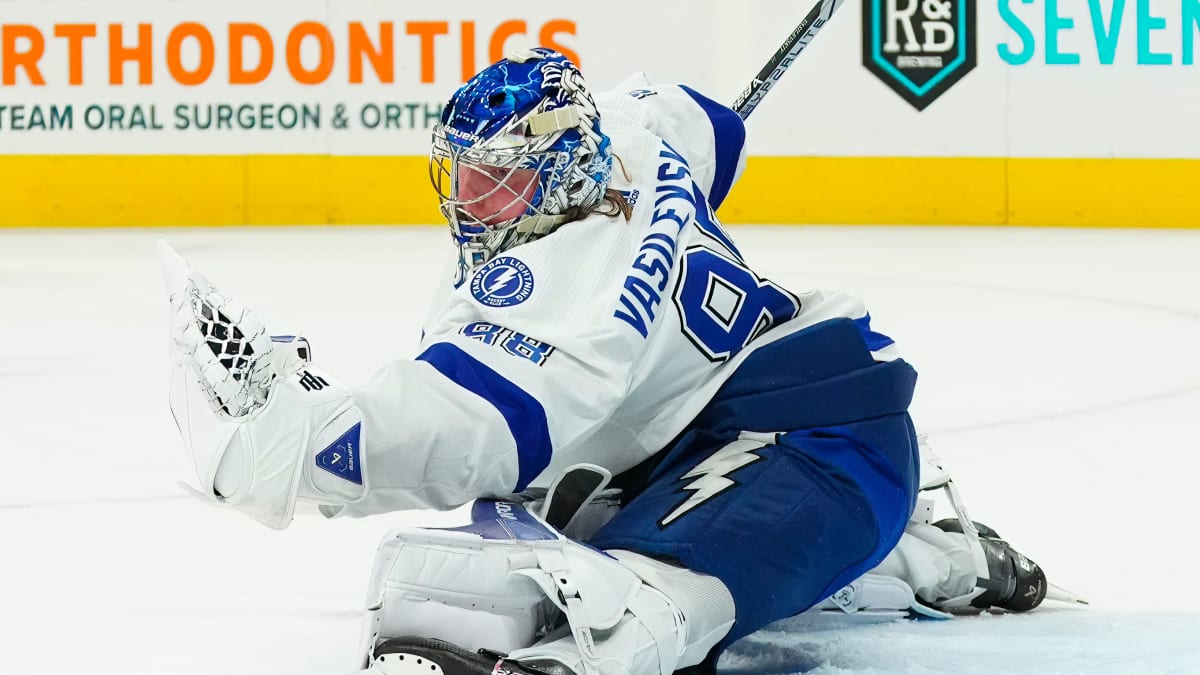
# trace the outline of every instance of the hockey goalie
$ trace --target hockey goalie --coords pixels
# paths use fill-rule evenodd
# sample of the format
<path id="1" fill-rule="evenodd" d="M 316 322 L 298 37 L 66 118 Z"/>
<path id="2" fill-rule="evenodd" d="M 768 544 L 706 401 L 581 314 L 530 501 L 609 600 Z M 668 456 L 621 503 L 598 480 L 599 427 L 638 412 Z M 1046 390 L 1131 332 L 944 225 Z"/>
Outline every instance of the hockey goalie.
<path id="1" fill-rule="evenodd" d="M 232 507 L 271 528 L 287 528 L 300 501 L 331 517 L 353 517 L 407 509 L 451 509 L 473 502 L 470 521 L 457 528 L 397 528 L 383 537 L 369 581 L 360 667 L 378 673 L 659 674 L 711 671 L 726 646 L 774 621 L 804 613 L 914 613 L 940 617 L 971 608 L 1034 609 L 1045 598 L 1047 583 L 1039 567 L 967 517 L 947 475 L 928 461 L 924 472 L 909 407 L 917 377 L 892 340 L 875 327 L 862 301 L 840 292 L 791 290 L 759 275 L 714 214 L 744 168 L 745 128 L 739 115 L 684 85 L 654 85 L 638 75 L 610 93 L 591 93 L 577 67 L 557 52 L 540 48 L 518 52 L 486 68 L 452 95 L 433 134 L 429 169 L 457 256 L 425 321 L 419 356 L 392 361 L 365 385 L 352 387 L 310 360 L 307 339 L 273 336 L 250 309 L 221 292 L 162 243 L 172 316 L 171 351 L 214 423 L 213 439 L 189 445 L 201 497 Z M 946 488 L 960 517 L 932 524 L 921 491 Z M 193 419 L 175 408 L 186 439 Z"/>

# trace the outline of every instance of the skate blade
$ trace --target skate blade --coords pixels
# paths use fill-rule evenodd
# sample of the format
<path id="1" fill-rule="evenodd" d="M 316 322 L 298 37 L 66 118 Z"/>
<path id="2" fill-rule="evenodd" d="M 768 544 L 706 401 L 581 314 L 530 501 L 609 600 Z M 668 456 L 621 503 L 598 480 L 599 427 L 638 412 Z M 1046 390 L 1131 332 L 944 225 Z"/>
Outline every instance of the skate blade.
<path id="1" fill-rule="evenodd" d="M 1068 603 L 1088 605 L 1090 604 L 1088 600 L 1072 592 L 1050 583 L 1048 583 L 1045 599 Z"/>

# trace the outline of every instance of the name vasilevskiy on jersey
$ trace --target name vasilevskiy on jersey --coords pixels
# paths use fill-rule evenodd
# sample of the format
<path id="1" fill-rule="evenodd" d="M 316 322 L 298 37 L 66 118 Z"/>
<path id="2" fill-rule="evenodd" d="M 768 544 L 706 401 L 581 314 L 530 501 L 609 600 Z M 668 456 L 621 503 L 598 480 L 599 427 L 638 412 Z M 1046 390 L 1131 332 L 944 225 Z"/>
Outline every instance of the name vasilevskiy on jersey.
<path id="1" fill-rule="evenodd" d="M 657 307 L 660 303 L 674 266 L 678 235 L 685 226 L 695 220 L 696 206 L 692 192 L 693 180 L 686 160 L 664 142 L 658 155 L 662 160 L 657 169 L 658 183 L 655 188 L 653 213 L 648 232 L 642 240 L 638 253 L 624 282 L 619 301 L 621 306 L 614 313 L 614 317 L 629 324 L 645 339 L 648 335 L 648 326 L 654 321 Z"/>

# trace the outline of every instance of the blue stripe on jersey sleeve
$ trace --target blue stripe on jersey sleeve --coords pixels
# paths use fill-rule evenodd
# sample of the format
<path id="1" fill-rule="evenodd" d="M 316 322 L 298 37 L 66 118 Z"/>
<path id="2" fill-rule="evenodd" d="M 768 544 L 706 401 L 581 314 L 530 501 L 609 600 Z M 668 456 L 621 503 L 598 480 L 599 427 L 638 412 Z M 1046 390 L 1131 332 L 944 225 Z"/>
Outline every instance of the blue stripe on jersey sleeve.
<path id="1" fill-rule="evenodd" d="M 441 342 L 430 346 L 416 359 L 428 363 L 443 375 L 465 389 L 483 398 L 495 407 L 503 416 L 516 443 L 518 456 L 519 473 L 514 492 L 521 492 L 548 466 L 553 451 L 544 407 L 531 395 L 453 344 Z"/>
<path id="2" fill-rule="evenodd" d="M 883 334 L 873 331 L 870 326 L 871 315 L 869 313 L 863 317 L 853 320 L 870 351 L 875 352 L 894 344 L 894 341 L 889 337 Z"/>
<path id="3" fill-rule="evenodd" d="M 715 170 L 713 184 L 709 192 L 709 202 L 714 210 L 718 209 L 730 191 L 736 174 L 738 162 L 746 137 L 744 122 L 740 116 L 730 108 L 714 101 L 686 86 L 679 85 L 706 113 L 713 127 L 715 140 Z"/>

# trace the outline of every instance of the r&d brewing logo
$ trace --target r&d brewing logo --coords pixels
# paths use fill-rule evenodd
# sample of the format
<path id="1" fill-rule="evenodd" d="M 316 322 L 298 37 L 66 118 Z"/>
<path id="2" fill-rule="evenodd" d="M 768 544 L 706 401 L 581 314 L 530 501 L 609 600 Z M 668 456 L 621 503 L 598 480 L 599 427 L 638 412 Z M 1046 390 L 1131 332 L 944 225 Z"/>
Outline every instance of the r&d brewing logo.
<path id="1" fill-rule="evenodd" d="M 923 110 L 976 66 L 976 0 L 863 0 L 863 62 L 866 67 L 918 110 Z"/>

